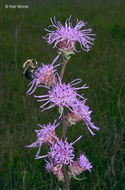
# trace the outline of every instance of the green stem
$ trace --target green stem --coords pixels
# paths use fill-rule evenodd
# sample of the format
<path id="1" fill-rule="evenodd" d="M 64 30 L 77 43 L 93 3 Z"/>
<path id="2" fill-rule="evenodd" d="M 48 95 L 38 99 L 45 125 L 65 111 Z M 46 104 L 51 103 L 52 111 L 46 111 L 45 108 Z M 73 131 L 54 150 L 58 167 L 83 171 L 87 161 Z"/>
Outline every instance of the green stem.
<path id="1" fill-rule="evenodd" d="M 60 76 L 61 80 L 62 80 L 64 72 L 67 62 L 67 61 L 68 60 L 64 59 L 62 68 Z"/>
<path id="2" fill-rule="evenodd" d="M 67 170 L 65 165 L 63 165 L 63 169 L 64 179 L 65 187 L 66 185 L 66 190 L 70 190 L 70 179 L 68 173 L 67 175 Z M 66 137 L 67 127 L 67 123 L 65 119 L 64 111 L 63 110 L 62 116 L 61 120 L 62 118 L 62 137 L 63 141 L 64 141 Z M 68 60 L 64 59 L 62 68 L 60 76 L 61 80 L 62 80 L 64 73 L 66 67 L 67 61 Z"/>

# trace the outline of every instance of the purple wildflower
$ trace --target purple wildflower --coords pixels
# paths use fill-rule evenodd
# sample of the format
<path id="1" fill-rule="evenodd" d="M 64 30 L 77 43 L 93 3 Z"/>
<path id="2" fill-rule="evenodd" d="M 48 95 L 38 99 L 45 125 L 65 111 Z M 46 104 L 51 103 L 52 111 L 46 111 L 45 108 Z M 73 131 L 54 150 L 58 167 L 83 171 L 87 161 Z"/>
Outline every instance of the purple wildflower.
<path id="1" fill-rule="evenodd" d="M 60 108 L 61 112 L 59 119 L 61 116 L 63 111 L 63 107 L 65 107 L 72 111 L 71 107 L 72 108 L 75 102 L 77 102 L 77 97 L 82 98 L 80 99 L 85 100 L 85 98 L 77 93 L 77 90 L 81 89 L 85 89 L 89 87 L 86 87 L 86 83 L 84 86 L 76 88 L 74 87 L 73 86 L 81 82 L 81 80 L 79 79 L 77 79 L 68 84 L 62 83 L 60 78 L 58 75 L 59 80 L 56 84 L 51 87 L 53 88 L 48 91 L 48 95 L 36 96 L 33 97 L 41 98 L 43 98 L 36 101 L 40 102 L 43 101 L 47 101 L 47 102 L 39 107 L 42 108 L 42 111 L 49 109 L 55 106 L 58 106 Z M 49 107 L 45 108 L 44 106 L 50 103 L 51 103 L 51 105 Z"/>
<path id="2" fill-rule="evenodd" d="M 56 142 L 58 139 L 56 134 L 55 131 L 56 127 L 61 123 L 55 124 L 56 123 L 56 119 L 53 124 L 52 126 L 50 123 L 47 125 L 48 126 L 37 124 L 43 129 L 39 130 L 35 130 L 35 131 L 37 134 L 37 141 L 31 144 L 32 145 L 28 145 L 25 147 L 32 148 L 39 147 L 38 151 L 36 155 L 36 158 L 39 156 L 40 150 L 43 143 L 47 144 L 45 145 L 50 145 L 56 143 Z"/>
<path id="3" fill-rule="evenodd" d="M 82 119 L 85 123 L 88 129 L 92 135 L 95 135 L 90 128 L 97 130 L 99 130 L 99 128 L 94 125 L 92 121 L 91 123 L 91 119 L 90 115 L 92 111 L 89 110 L 89 107 L 84 104 L 86 102 L 84 101 L 85 102 L 79 101 L 77 101 L 75 105 L 74 103 L 73 110 L 73 111 L 69 113 L 68 112 L 67 119 L 70 124 L 76 124 L 74 123 L 81 121 Z"/>
<path id="4" fill-rule="evenodd" d="M 28 95 L 30 95 L 35 91 L 39 84 L 43 84 L 46 86 L 50 86 L 55 83 L 56 78 L 55 77 L 54 72 L 56 71 L 55 68 L 61 64 L 59 64 L 54 66 L 54 64 L 57 60 L 59 58 L 59 54 L 53 61 L 51 64 L 47 65 L 42 63 L 42 67 L 38 67 L 38 68 L 34 73 L 34 78 L 28 85 L 28 86 L 31 85 L 30 89 L 27 92 Z M 41 86 L 43 85 L 39 85 Z"/>
<path id="5" fill-rule="evenodd" d="M 43 156 L 39 156 L 35 159 L 39 159 L 43 158 L 48 157 L 48 158 L 53 160 L 54 164 L 61 164 L 62 167 L 62 164 L 66 164 L 66 165 L 70 164 L 73 160 L 74 156 L 75 158 L 73 146 L 72 145 L 76 142 L 81 139 L 82 136 L 79 137 L 79 138 L 74 141 L 74 142 L 69 144 L 67 141 L 67 137 L 63 143 L 62 138 L 61 140 L 57 139 L 56 143 L 53 143 L 50 147 L 50 152 L 48 152 L 48 154 Z"/>
<path id="6" fill-rule="evenodd" d="M 56 29 L 54 30 L 45 29 L 48 33 L 42 38 L 45 38 L 47 40 L 48 44 L 53 44 L 51 43 L 55 42 L 54 47 L 55 48 L 56 46 L 56 49 L 58 44 L 59 48 L 66 48 L 68 51 L 73 50 L 77 51 L 76 50 L 75 46 L 76 42 L 79 42 L 81 47 L 83 50 L 88 52 L 93 44 L 93 42 L 95 39 L 89 36 L 93 36 L 96 34 L 91 34 L 92 30 L 93 29 L 82 29 L 82 27 L 85 27 L 87 23 L 81 20 L 79 22 L 77 18 L 76 26 L 74 27 L 73 28 L 71 21 L 70 23 L 71 15 L 66 21 L 64 27 L 58 20 L 57 22 L 54 16 L 54 23 L 51 17 L 50 19 L 52 24 L 48 27 L 53 27 Z"/>
<path id="7" fill-rule="evenodd" d="M 73 158 L 75 157 L 74 152 L 73 146 L 72 145 L 79 140 L 81 140 L 79 139 L 83 136 L 80 136 L 77 140 L 72 143 L 69 144 L 67 141 L 67 137 L 64 142 L 61 139 L 59 142 L 59 140 L 54 144 L 50 147 L 50 152 L 48 154 L 50 158 L 54 159 L 54 162 L 58 164 L 65 164 L 67 165 L 71 163 L 72 161 L 73 163 Z"/>
<path id="8" fill-rule="evenodd" d="M 64 143 L 62 140 L 58 142 L 52 146 L 50 148 L 49 156 L 53 159 L 54 159 L 56 163 L 69 164 L 71 162 L 72 162 L 73 159 L 75 155 L 73 154 L 74 150 L 71 143 L 70 145 L 67 141 L 66 139 Z"/>
<path id="9" fill-rule="evenodd" d="M 91 164 L 87 158 L 84 154 L 81 154 L 79 158 L 78 157 L 77 161 L 75 161 L 70 164 L 70 168 L 72 175 L 75 175 L 73 176 L 81 174 L 83 171 L 88 170 L 91 172 L 92 165 Z"/>

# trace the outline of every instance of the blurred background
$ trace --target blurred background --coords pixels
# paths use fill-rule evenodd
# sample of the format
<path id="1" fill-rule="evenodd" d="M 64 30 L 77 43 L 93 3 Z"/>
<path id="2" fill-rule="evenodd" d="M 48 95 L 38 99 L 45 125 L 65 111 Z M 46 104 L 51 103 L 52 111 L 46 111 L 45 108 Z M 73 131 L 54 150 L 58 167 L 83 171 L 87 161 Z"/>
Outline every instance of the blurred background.
<path id="1" fill-rule="evenodd" d="M 39 62 L 43 62 L 47 64 L 51 63 L 57 54 L 56 50 L 49 46 L 42 36 L 46 34 L 44 30 L 50 23 L 50 18 L 55 16 L 63 25 L 68 16 L 73 15 L 71 20 L 75 27 L 76 18 L 83 20 L 88 23 L 86 28 L 92 28 L 96 36 L 95 44 L 88 53 L 82 51 L 71 58 L 66 68 L 64 76 L 64 81 L 69 82 L 76 78 L 80 78 L 90 87 L 84 91 L 84 96 L 88 99 L 87 104 L 93 112 L 92 119 L 96 126 L 100 127 L 100 131 L 93 137 L 88 131 L 86 127 L 82 126 L 82 122 L 73 127 L 69 127 L 67 134 L 69 143 L 82 134 L 83 138 L 74 145 L 76 157 L 83 151 L 91 162 L 93 166 L 92 173 L 86 172 L 82 173 L 80 177 L 86 177 L 86 179 L 79 181 L 71 179 L 71 190 L 125 190 L 125 147 L 125 95 L 124 91 L 125 87 L 125 0 L 76 0 L 47 0 L 27 1 L 20 0 L 4 1 L 0 0 L 0 151 L 0 190 L 56 190 L 64 185 L 57 181 L 56 177 L 52 174 L 48 174 L 45 169 L 45 160 L 34 160 L 37 149 L 29 149 L 24 147 L 36 141 L 36 136 L 35 129 L 39 129 L 36 123 L 45 124 L 53 121 L 58 117 L 57 108 L 41 113 L 39 108 L 40 104 L 31 96 L 26 95 L 28 80 L 22 76 L 22 66 L 25 61 L 30 58 L 36 59 Z M 20 9 L 14 8 L 5 8 L 6 4 L 15 5 L 20 4 L 29 6 L 29 8 L 24 8 Z M 41 150 L 42 155 L 46 154 L 47 149 L 44 145 Z M 44 89 L 39 89 L 36 94 L 46 93 Z M 57 130 L 58 135 L 61 133 L 61 125 Z"/>

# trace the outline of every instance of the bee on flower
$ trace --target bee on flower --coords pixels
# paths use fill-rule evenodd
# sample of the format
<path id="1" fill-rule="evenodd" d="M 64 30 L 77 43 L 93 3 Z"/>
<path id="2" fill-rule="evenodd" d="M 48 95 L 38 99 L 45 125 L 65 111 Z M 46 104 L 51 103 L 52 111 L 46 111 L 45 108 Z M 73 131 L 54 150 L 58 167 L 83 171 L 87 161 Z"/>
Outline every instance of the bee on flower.
<path id="1" fill-rule="evenodd" d="M 23 65 L 23 71 L 22 75 L 26 77 L 28 79 L 32 80 L 34 78 L 34 74 L 38 67 L 38 64 L 36 60 L 34 59 L 28 59 Z"/>
<path id="2" fill-rule="evenodd" d="M 38 67 L 35 71 L 33 76 L 33 80 L 28 84 L 28 86 L 31 85 L 31 86 L 27 92 L 28 96 L 29 95 L 33 94 L 36 89 L 39 86 L 40 87 L 44 86 L 42 87 L 46 86 L 45 87 L 49 86 L 48 87 L 55 83 L 56 79 L 55 75 L 56 67 L 60 65 L 62 64 L 60 64 L 54 65 L 54 64 L 58 59 L 60 55 L 57 55 L 57 56 L 53 61 L 51 64 L 47 65 L 42 63 L 42 66 Z"/>

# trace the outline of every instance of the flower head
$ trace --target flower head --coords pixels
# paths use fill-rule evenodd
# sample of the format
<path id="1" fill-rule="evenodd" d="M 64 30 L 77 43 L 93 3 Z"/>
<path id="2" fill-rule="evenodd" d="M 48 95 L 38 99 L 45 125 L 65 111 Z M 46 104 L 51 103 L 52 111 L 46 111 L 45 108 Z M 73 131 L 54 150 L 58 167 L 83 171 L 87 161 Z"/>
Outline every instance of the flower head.
<path id="1" fill-rule="evenodd" d="M 97 127 L 92 123 L 90 115 L 92 111 L 90 111 L 88 106 L 85 105 L 85 102 L 79 101 L 77 101 L 76 104 L 73 105 L 73 111 L 67 114 L 67 119 L 70 125 L 71 123 L 71 125 L 75 124 L 80 121 L 83 120 L 91 134 L 94 135 L 95 135 L 90 128 L 97 130 L 99 130 L 99 128 Z"/>
<path id="2" fill-rule="evenodd" d="M 87 158 L 84 154 L 81 154 L 79 158 L 78 157 L 77 161 L 75 161 L 70 164 L 70 168 L 72 175 L 75 175 L 73 176 L 81 174 L 83 171 L 88 170 L 91 172 L 92 165 L 91 164 Z"/>
<path id="3" fill-rule="evenodd" d="M 54 72 L 56 71 L 55 68 L 59 65 L 55 65 L 54 67 L 54 64 L 57 60 L 59 58 L 59 54 L 53 61 L 50 65 L 47 65 L 42 63 L 42 67 L 38 67 L 36 71 L 34 72 L 34 76 L 33 80 L 27 85 L 31 85 L 30 89 L 27 92 L 28 95 L 30 95 L 35 91 L 39 84 L 43 84 L 43 85 L 48 86 L 50 86 L 55 83 L 56 80 Z M 43 86 L 41 85 L 39 85 L 41 86 Z"/>
<path id="4" fill-rule="evenodd" d="M 92 31 L 92 29 L 82 29 L 82 27 L 85 27 L 87 23 L 81 20 L 79 22 L 77 18 L 76 26 L 74 27 L 73 28 L 71 21 L 70 23 L 71 15 L 66 21 L 64 27 L 58 20 L 57 22 L 54 16 L 54 22 L 51 17 L 50 19 L 52 24 L 48 27 L 50 28 L 51 27 L 55 28 L 55 30 L 44 29 L 49 33 L 44 36 L 44 38 L 47 40 L 48 44 L 53 44 L 51 43 L 55 42 L 54 47 L 54 48 L 58 46 L 59 48 L 63 49 L 67 49 L 67 51 L 76 50 L 75 46 L 76 42 L 79 42 L 81 47 L 84 51 L 89 51 L 91 47 L 93 44 L 94 38 L 90 37 L 94 35 L 96 35 L 91 33 Z"/>
<path id="5" fill-rule="evenodd" d="M 81 136 L 74 142 L 69 144 L 67 141 L 67 137 L 64 142 L 61 139 L 59 142 L 59 140 L 54 144 L 50 147 L 50 152 L 48 154 L 51 159 L 54 159 L 54 162 L 58 164 L 62 164 L 60 165 L 64 164 L 68 165 L 69 164 L 72 162 L 73 162 L 73 158 L 75 157 L 74 152 L 73 146 L 72 146 L 76 141 L 81 140 L 79 139 L 83 136 Z"/>
<path id="6" fill-rule="evenodd" d="M 39 123 L 39 126 L 43 129 L 39 130 L 35 130 L 35 131 L 37 134 L 37 141 L 31 144 L 32 145 L 25 146 L 27 147 L 31 147 L 36 148 L 34 147 L 39 147 L 38 151 L 36 155 L 36 158 L 40 157 L 39 156 L 40 150 L 43 143 L 47 145 L 50 145 L 56 143 L 57 139 L 58 139 L 56 134 L 55 131 L 56 127 L 60 124 L 58 123 L 59 124 L 54 124 L 56 123 L 56 119 L 53 124 L 52 126 L 50 123 L 46 126 L 44 125 L 41 126 Z"/>
<path id="7" fill-rule="evenodd" d="M 39 107 L 43 109 L 42 111 L 46 110 L 47 109 L 51 108 L 55 106 L 58 106 L 60 109 L 62 115 L 63 109 L 63 107 L 65 107 L 69 109 L 71 112 L 73 106 L 77 100 L 77 97 L 82 98 L 80 99 L 85 100 L 85 98 L 77 93 L 77 90 L 82 89 L 89 88 L 85 86 L 87 85 L 86 84 L 83 86 L 78 88 L 72 87 L 76 84 L 80 83 L 82 81 L 79 79 L 77 79 L 68 84 L 62 83 L 59 77 L 59 82 L 58 82 L 54 85 L 51 87 L 53 88 L 48 91 L 48 95 L 38 96 L 34 96 L 38 98 L 43 98 L 38 100 L 39 102 L 42 101 L 46 101 L 47 99 L 47 102 L 41 106 Z M 45 108 L 44 106 L 48 104 L 48 103 L 52 103 L 51 104 L 49 107 Z M 59 116 L 61 117 L 61 115 Z"/>
<path id="8" fill-rule="evenodd" d="M 61 164 L 62 167 L 63 164 L 67 165 L 71 163 L 72 161 L 73 163 L 73 158 L 75 157 L 74 153 L 74 149 L 72 145 L 76 142 L 81 139 L 82 136 L 79 137 L 79 138 L 74 141 L 74 142 L 69 144 L 67 141 L 67 137 L 63 143 L 62 138 L 61 140 L 57 139 L 56 143 L 51 144 L 50 149 L 50 153 L 49 151 L 47 155 L 39 156 L 38 155 L 36 159 L 45 158 L 47 157 L 55 164 L 53 165 L 57 164 Z"/>
<path id="9" fill-rule="evenodd" d="M 66 139 L 64 143 L 61 139 L 61 141 L 58 141 L 57 143 L 50 147 L 50 149 L 49 156 L 53 159 L 54 159 L 56 163 L 66 164 L 70 164 L 68 163 L 72 162 L 73 159 L 75 155 L 73 154 L 74 150 L 71 143 L 70 145 L 67 141 Z"/>

